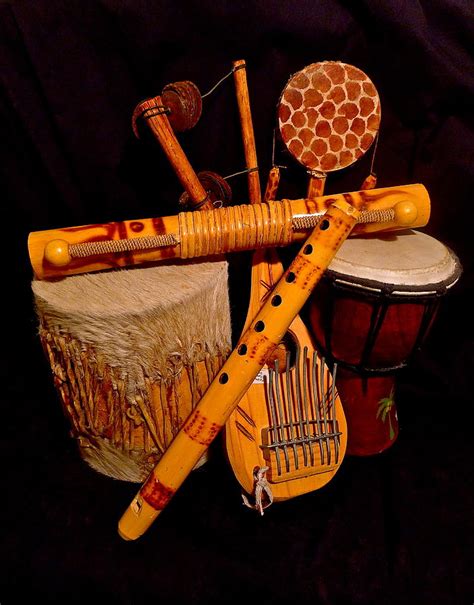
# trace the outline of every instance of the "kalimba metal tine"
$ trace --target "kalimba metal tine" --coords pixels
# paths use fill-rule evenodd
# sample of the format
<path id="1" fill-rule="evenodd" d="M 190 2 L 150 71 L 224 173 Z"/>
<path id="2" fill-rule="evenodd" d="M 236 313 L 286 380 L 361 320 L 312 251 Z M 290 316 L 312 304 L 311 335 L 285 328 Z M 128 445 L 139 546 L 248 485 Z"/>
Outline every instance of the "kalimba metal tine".
<path id="1" fill-rule="evenodd" d="M 274 362 L 275 369 L 274 371 L 270 369 L 270 372 L 274 373 L 274 378 L 275 392 L 277 404 L 277 409 L 279 417 L 279 440 L 284 454 L 286 466 L 286 471 L 289 472 L 290 468 L 290 463 L 288 453 L 287 442 L 285 430 L 285 422 L 283 408 L 280 393 L 279 378 L 280 380 L 279 367 L 279 362 L 276 358 Z"/>
<path id="2" fill-rule="evenodd" d="M 322 430 L 321 423 L 321 418 L 319 406 L 320 399 L 320 395 L 318 391 L 317 364 L 318 357 L 316 350 L 313 354 L 312 365 L 312 386 L 314 406 L 316 417 L 316 428 L 318 439 L 318 443 L 320 450 L 321 464 L 324 464 L 324 449 L 321 440 L 321 434 Z"/>
<path id="3" fill-rule="evenodd" d="M 301 445 L 303 453 L 304 466 L 308 466 L 308 458 L 306 450 L 306 445 L 304 441 L 304 431 L 303 416 L 302 405 L 301 386 L 300 371 L 301 355 L 301 351 L 299 345 L 296 348 L 295 375 L 296 389 L 296 404 L 298 416 L 298 422 L 300 434 L 299 435 L 301 441 Z"/>
<path id="4" fill-rule="evenodd" d="M 337 368 L 337 363 L 334 363 L 333 368 L 332 376 L 331 393 L 331 398 L 332 420 L 334 437 L 335 455 L 335 462 L 337 465 L 339 458 L 339 452 L 340 442 L 339 429 L 337 420 L 336 416 L 335 403 L 336 391 L 335 387 Z"/>
<path id="5" fill-rule="evenodd" d="M 272 425 L 269 430 L 270 450 L 270 458 L 271 456 L 271 450 L 274 449 L 278 475 L 281 475 L 281 465 L 279 447 L 278 443 L 280 438 L 277 434 L 277 423 L 275 403 L 273 395 L 273 373 L 270 368 L 268 374 L 268 379 L 266 382 L 268 406 L 269 406 Z"/>
<path id="6" fill-rule="evenodd" d="M 305 417 L 306 429 L 306 437 L 308 441 L 308 445 L 309 449 L 311 466 L 314 466 L 314 457 L 313 446 L 311 438 L 311 429 L 309 419 L 308 389 L 307 370 L 307 364 L 308 348 L 306 345 L 303 350 L 302 366 L 303 376 L 303 404 Z"/>
<path id="7" fill-rule="evenodd" d="M 321 409 L 324 426 L 324 430 L 325 440 L 328 457 L 327 462 L 329 466 L 331 462 L 331 456 L 330 445 L 328 435 L 328 426 L 326 408 L 326 390 L 324 382 L 324 367 L 325 361 L 324 356 L 321 360 L 320 369 L 320 384 L 322 399 L 322 404 Z"/>
<path id="8" fill-rule="evenodd" d="M 295 440 L 296 436 L 295 427 L 293 421 L 293 403 L 292 386 L 291 375 L 290 373 L 291 369 L 290 365 L 291 357 L 290 351 L 287 351 L 286 356 L 286 368 L 285 372 L 286 376 L 286 397 L 288 414 L 288 418 L 290 434 L 290 439 L 291 445 L 292 443 L 296 471 L 299 467 L 298 453 Z"/>

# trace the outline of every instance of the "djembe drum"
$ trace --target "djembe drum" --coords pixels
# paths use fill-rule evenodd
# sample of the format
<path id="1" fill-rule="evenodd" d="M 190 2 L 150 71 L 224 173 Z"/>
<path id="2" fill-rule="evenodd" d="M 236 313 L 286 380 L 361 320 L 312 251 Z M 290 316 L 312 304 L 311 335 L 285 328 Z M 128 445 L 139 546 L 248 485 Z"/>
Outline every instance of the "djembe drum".
<path id="1" fill-rule="evenodd" d="M 348 440 L 347 453 L 353 455 L 370 455 L 380 453 L 395 442 L 399 429 L 394 393 L 396 372 L 406 366 L 414 352 L 418 350 L 429 331 L 442 298 L 460 277 L 461 267 L 456 255 L 442 243 L 432 237 L 414 230 L 410 230 L 386 237 L 360 237 L 346 241 L 330 265 L 325 277 L 316 289 L 309 305 L 310 322 L 320 350 L 331 365 L 337 363 L 336 385 L 342 401 L 348 424 Z"/>
<path id="2" fill-rule="evenodd" d="M 39 324 L 39 334 L 53 373 L 55 383 L 82 457 L 97 471 L 118 479 L 135 482 L 142 482 L 159 459 L 203 394 L 225 360 L 231 348 L 231 334 L 228 289 L 227 262 L 220 260 L 213 262 L 190 262 L 72 276 L 56 281 L 33 281 L 32 285 Z"/>

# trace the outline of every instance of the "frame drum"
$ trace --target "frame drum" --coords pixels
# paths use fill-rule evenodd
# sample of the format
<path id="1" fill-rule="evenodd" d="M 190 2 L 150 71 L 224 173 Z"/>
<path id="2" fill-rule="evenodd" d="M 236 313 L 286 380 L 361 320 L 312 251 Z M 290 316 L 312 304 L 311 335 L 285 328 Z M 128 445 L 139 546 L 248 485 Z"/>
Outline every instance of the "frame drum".
<path id="1" fill-rule="evenodd" d="M 330 265 L 325 276 L 314 292 L 309 307 L 310 324 L 320 350 L 330 365 L 337 363 L 336 383 L 344 408 L 348 424 L 348 455 L 369 455 L 379 453 L 394 443 L 399 429 L 394 397 L 395 373 L 409 363 L 411 356 L 420 348 L 433 322 L 442 297 L 460 279 L 461 263 L 452 251 L 436 239 L 418 231 L 410 230 L 389 236 L 353 238 L 345 242 Z"/>
<path id="2" fill-rule="evenodd" d="M 223 364 L 231 348 L 231 331 L 228 292 L 228 269 L 226 261 L 217 260 L 213 262 L 187 262 L 71 276 L 55 281 L 33 281 L 32 285 L 39 324 L 39 335 L 53 374 L 53 379 L 83 459 L 99 472 L 121 480 L 142 482 L 156 464 Z"/>

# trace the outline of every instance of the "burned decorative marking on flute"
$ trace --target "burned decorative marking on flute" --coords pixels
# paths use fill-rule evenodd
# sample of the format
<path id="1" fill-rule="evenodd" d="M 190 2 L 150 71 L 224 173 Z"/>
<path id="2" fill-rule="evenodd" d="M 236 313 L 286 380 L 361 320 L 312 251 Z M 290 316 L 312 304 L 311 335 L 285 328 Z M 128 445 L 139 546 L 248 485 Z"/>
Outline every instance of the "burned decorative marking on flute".
<path id="1" fill-rule="evenodd" d="M 130 228 L 133 232 L 137 233 L 143 231 L 144 227 L 144 226 L 143 222 L 139 221 L 132 221 L 130 224 Z"/>
<path id="2" fill-rule="evenodd" d="M 249 358 L 253 359 L 262 366 L 263 366 L 272 351 L 276 348 L 276 344 L 263 334 L 260 333 L 258 337 L 252 338 L 252 344 L 248 343 L 247 353 Z"/>
<path id="3" fill-rule="evenodd" d="M 152 507 L 156 510 L 163 510 L 170 501 L 176 490 L 173 489 L 164 485 L 152 474 L 151 474 L 139 492 L 142 498 Z"/>
<path id="4" fill-rule="evenodd" d="M 209 446 L 213 440 L 222 428 L 222 425 L 211 421 L 198 410 L 193 412 L 184 426 L 183 429 L 190 439 L 202 445 Z"/>
<path id="5" fill-rule="evenodd" d="M 352 193 L 346 193 L 342 194 L 345 201 L 349 204 L 354 208 L 360 211 L 365 204 L 366 204 L 367 196 L 364 195 L 363 192 L 356 192 L 357 196 Z M 375 196 L 371 198 L 373 200 Z"/>
<path id="6" fill-rule="evenodd" d="M 321 268 L 305 258 L 300 256 L 295 259 L 293 266 L 294 273 L 298 276 L 298 286 L 302 289 L 312 289 L 307 287 L 309 283 L 310 285 L 312 280 L 314 275 L 322 271 Z"/>

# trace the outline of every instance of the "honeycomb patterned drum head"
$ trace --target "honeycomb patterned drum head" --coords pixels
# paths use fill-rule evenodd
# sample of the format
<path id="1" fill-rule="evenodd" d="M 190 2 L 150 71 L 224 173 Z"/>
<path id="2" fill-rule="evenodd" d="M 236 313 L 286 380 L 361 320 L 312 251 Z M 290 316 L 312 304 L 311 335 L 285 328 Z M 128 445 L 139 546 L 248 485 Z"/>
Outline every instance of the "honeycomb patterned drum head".
<path id="1" fill-rule="evenodd" d="M 379 128 L 381 115 L 380 100 L 375 86 L 365 73 L 351 65 L 333 61 L 325 61 L 311 64 L 292 76 L 283 90 L 278 106 L 278 121 L 281 137 L 288 150 L 302 165 L 311 170 L 326 172 L 337 170 L 349 166 L 364 154 L 370 147 L 374 141 Z"/>

